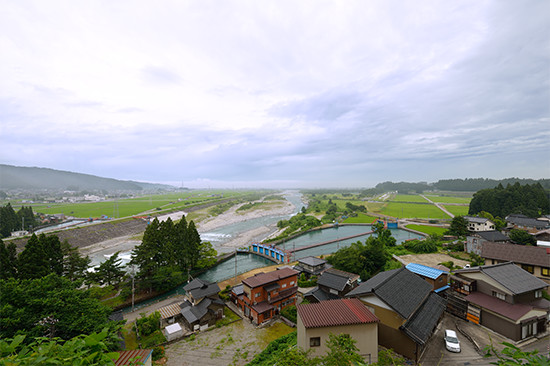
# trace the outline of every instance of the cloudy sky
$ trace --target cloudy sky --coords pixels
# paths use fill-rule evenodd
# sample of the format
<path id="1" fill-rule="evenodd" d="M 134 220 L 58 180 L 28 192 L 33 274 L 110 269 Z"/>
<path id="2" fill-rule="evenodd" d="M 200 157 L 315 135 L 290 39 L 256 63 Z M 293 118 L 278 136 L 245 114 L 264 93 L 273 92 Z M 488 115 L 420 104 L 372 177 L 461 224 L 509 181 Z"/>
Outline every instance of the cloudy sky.
<path id="1" fill-rule="evenodd" d="M 550 1 L 524 1 L 386 1 L 268 1 L 114 1 L 0 0 L 0 163 L 21 166 L 37 166 L 115 178 L 201 187 L 371 187 L 380 181 L 435 181 L 448 178 L 550 177 Z"/>

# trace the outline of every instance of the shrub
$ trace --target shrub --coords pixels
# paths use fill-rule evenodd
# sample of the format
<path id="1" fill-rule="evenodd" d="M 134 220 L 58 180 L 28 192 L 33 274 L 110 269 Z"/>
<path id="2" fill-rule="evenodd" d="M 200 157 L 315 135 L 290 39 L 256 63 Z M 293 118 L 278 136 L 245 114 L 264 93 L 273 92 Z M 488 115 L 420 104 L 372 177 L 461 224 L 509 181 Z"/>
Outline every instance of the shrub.
<path id="1" fill-rule="evenodd" d="M 438 248 L 436 242 L 432 240 L 426 239 L 424 240 L 413 240 L 405 242 L 403 245 L 405 248 L 415 253 L 433 253 L 438 251 Z"/>
<path id="2" fill-rule="evenodd" d="M 153 351 L 152 355 L 153 361 L 156 361 L 164 357 L 165 356 L 165 352 L 164 347 L 160 346 L 157 346 L 153 348 Z"/>
<path id="3" fill-rule="evenodd" d="M 298 322 L 297 321 L 297 309 L 295 305 L 291 305 L 293 306 L 289 306 L 281 310 L 281 315 L 294 323 Z"/>
<path id="4" fill-rule="evenodd" d="M 149 316 L 147 318 L 143 312 L 142 317 L 136 320 L 136 323 L 140 336 L 147 336 L 151 334 L 160 329 L 160 312 L 156 311 Z"/>

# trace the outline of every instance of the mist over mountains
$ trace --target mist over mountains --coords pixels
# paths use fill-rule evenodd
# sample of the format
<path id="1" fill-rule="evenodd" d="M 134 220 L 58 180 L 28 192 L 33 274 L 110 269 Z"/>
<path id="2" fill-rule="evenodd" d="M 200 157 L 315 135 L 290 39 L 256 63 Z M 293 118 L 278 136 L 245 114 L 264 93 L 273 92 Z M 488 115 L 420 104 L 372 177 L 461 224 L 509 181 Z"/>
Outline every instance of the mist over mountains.
<path id="1" fill-rule="evenodd" d="M 0 189 L 5 190 L 19 189 L 28 190 L 70 190 L 74 191 L 81 190 L 131 191 L 153 190 L 160 189 L 174 189 L 174 187 L 169 185 L 120 180 L 109 178 L 100 177 L 92 175 L 52 169 L 35 167 L 22 167 L 0 164 Z"/>

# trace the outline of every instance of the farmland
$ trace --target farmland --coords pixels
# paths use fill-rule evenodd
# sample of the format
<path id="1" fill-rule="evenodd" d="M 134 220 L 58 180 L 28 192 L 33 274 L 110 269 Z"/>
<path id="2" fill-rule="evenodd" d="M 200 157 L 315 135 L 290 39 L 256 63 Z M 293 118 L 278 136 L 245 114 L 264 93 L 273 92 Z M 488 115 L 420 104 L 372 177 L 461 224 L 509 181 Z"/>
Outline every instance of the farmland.
<path id="1" fill-rule="evenodd" d="M 57 214 L 61 213 L 70 216 L 85 218 L 92 217 L 100 217 L 103 215 L 110 217 L 124 217 L 143 214 L 150 212 L 180 210 L 200 203 L 215 202 L 224 199 L 243 196 L 252 192 L 236 191 L 191 191 L 189 192 L 183 192 L 144 196 L 135 198 L 112 199 L 104 201 L 84 203 L 62 203 L 32 204 L 33 212 L 48 214 Z M 15 209 L 19 208 L 14 204 Z"/>

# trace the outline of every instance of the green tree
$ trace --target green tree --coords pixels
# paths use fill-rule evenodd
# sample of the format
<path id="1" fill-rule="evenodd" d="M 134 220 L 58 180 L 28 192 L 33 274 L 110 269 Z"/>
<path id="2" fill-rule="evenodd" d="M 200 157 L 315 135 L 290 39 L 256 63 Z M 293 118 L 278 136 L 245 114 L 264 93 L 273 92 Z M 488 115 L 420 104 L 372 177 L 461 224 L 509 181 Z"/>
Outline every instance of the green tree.
<path id="1" fill-rule="evenodd" d="M 379 222 L 376 223 L 372 225 L 372 231 L 376 234 L 380 242 L 387 247 L 394 247 L 396 244 L 396 240 L 392 235 L 390 230 L 386 228 L 384 228 L 384 224 Z"/>
<path id="2" fill-rule="evenodd" d="M 358 354 L 359 350 L 356 346 L 356 340 L 352 338 L 347 334 L 337 334 L 339 335 L 329 334 L 329 339 L 326 341 L 326 345 L 329 350 L 327 354 L 323 359 L 323 365 L 330 366 L 351 365 L 355 363 L 363 361 L 362 357 Z"/>
<path id="3" fill-rule="evenodd" d="M 327 260 L 331 264 L 337 269 L 353 273 L 359 274 L 364 282 L 365 281 L 383 269 L 390 257 L 386 248 L 377 237 L 370 236 L 364 244 L 359 241 L 351 244 L 349 247 L 343 248 L 332 254 Z"/>
<path id="4" fill-rule="evenodd" d="M 541 366 L 550 366 L 550 358 L 540 354 L 538 350 L 532 351 L 531 352 L 523 351 L 513 344 L 506 342 L 501 343 L 506 346 L 501 352 L 498 352 L 492 344 L 485 347 L 485 357 L 489 357 L 496 356 L 498 360 L 494 362 L 490 364 L 506 366 L 518 365 Z"/>
<path id="5" fill-rule="evenodd" d="M 82 256 L 79 251 L 77 247 L 72 247 L 66 240 L 61 243 L 61 249 L 63 257 L 63 276 L 73 281 L 83 279 L 88 275 L 88 269 L 91 261 L 88 256 Z"/>
<path id="6" fill-rule="evenodd" d="M 4 242 L 0 238 L 0 279 L 4 279 L 15 278 L 17 275 L 17 256 L 15 243 L 11 242 L 6 246 Z"/>
<path id="7" fill-rule="evenodd" d="M 124 268 L 122 261 L 119 257 L 119 252 L 116 252 L 103 262 L 97 267 L 93 276 L 94 279 L 101 284 L 108 284 L 106 285 L 116 284 L 120 283 L 125 273 Z"/>
<path id="8" fill-rule="evenodd" d="M 6 206 L 0 207 L 0 238 L 10 237 L 12 232 L 16 230 L 18 223 L 18 218 L 10 203 L 9 202 Z"/>
<path id="9" fill-rule="evenodd" d="M 87 291 L 77 289 L 78 284 L 55 274 L 51 274 L 45 277 L 34 279 L 18 279 L 0 280 L 0 325 L 0 338 L 11 338 L 18 334 L 25 334 L 30 337 L 48 336 L 69 339 L 82 334 L 89 334 L 100 331 L 104 328 L 118 325 L 107 320 L 112 310 L 89 296 Z"/>
<path id="10" fill-rule="evenodd" d="M 455 216 L 452 220 L 449 228 L 446 232 L 446 234 L 451 235 L 453 235 L 459 237 L 465 237 L 468 233 L 468 221 L 462 216 Z"/>
<path id="11" fill-rule="evenodd" d="M 536 245 L 536 238 L 527 232 L 527 231 L 519 229 L 512 229 L 509 234 L 509 237 L 514 243 L 522 245 Z"/>
<path id="12" fill-rule="evenodd" d="M 18 276 L 23 279 L 27 279 L 40 278 L 46 276 L 51 273 L 50 266 L 44 247 L 43 243 L 34 233 L 26 244 L 24 250 L 18 255 Z"/>
<path id="13" fill-rule="evenodd" d="M 25 342 L 26 335 L 18 335 L 13 338 L 4 339 L 0 339 L 0 365 L 67 365 L 90 366 L 104 366 L 115 365 L 114 360 L 118 359 L 120 353 L 114 352 L 110 352 L 107 343 L 109 339 L 109 333 L 106 329 L 99 333 L 93 333 L 89 335 L 79 335 L 65 342 L 59 339 L 44 340 L 40 338 L 32 340 L 29 344 Z"/>

